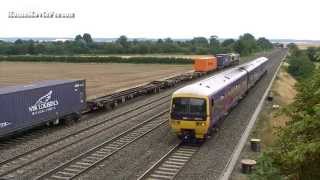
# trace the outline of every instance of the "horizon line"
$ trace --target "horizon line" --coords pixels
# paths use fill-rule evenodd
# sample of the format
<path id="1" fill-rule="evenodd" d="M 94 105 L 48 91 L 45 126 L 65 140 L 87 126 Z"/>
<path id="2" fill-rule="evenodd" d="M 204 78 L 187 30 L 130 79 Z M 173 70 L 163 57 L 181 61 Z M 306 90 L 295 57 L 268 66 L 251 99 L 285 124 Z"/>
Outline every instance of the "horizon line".
<path id="1" fill-rule="evenodd" d="M 21 37 L 13 36 L 9 36 L 7 37 L 0 37 L 0 41 L 2 39 L 28 39 L 33 40 L 33 38 L 39 39 L 43 38 L 58 39 L 73 39 L 76 37 L 68 37 L 50 36 L 25 36 Z M 155 39 L 153 40 L 161 39 L 165 39 L 167 38 L 179 40 L 190 40 L 197 37 L 204 37 L 208 39 L 207 37 L 203 36 L 198 36 L 182 38 L 167 37 L 163 38 L 159 38 L 151 37 L 152 38 L 144 37 L 129 37 L 125 35 L 128 39 Z M 266 38 L 270 40 L 275 40 L 279 41 L 283 40 L 284 41 L 288 40 L 301 41 L 312 41 L 317 42 L 315 41 L 320 41 L 320 39 L 304 39 L 286 38 Z M 117 37 L 92 37 L 91 35 L 92 39 L 117 39 L 121 36 Z M 218 35 L 218 39 L 237 39 L 239 38 L 225 37 L 219 37 Z"/>

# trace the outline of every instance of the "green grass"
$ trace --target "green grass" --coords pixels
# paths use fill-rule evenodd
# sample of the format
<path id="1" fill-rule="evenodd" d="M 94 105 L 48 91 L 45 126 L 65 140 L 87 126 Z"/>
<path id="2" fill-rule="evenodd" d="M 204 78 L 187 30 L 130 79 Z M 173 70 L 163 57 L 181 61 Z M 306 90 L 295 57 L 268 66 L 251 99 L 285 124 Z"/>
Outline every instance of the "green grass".
<path id="1" fill-rule="evenodd" d="M 82 54 L 80 55 L 18 55 L 0 56 L 0 61 L 24 62 L 53 62 L 76 63 L 121 63 L 144 64 L 192 64 L 193 62 L 192 56 L 188 55 L 178 54 L 156 54 L 134 55 L 126 54 L 116 55 L 86 54 Z M 265 56 L 269 51 L 260 52 L 247 56 L 240 58 L 242 62 L 246 62 L 260 56 Z M 205 56 L 204 54 L 200 56 Z"/>

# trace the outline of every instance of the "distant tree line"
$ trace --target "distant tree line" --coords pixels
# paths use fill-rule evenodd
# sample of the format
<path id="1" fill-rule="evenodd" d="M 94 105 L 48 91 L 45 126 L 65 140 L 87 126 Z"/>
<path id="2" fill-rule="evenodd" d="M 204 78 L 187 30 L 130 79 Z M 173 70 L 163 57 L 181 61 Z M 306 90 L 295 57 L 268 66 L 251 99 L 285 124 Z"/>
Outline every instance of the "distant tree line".
<path id="1" fill-rule="evenodd" d="M 72 41 L 42 42 L 31 40 L 23 40 L 19 39 L 14 42 L 8 42 L 0 41 L 0 55 L 64 55 L 87 54 L 165 54 L 211 54 L 233 52 L 237 52 L 244 56 L 260 51 L 272 49 L 273 45 L 268 39 L 264 38 L 255 39 L 253 35 L 247 33 L 239 37 L 239 39 L 227 39 L 223 41 L 219 41 L 217 36 L 212 36 L 208 39 L 204 37 L 196 37 L 190 40 L 173 40 L 170 38 L 154 40 L 138 40 L 136 39 L 130 40 L 125 36 L 120 36 L 115 42 L 94 42 L 90 34 L 86 33 L 82 35 L 77 35 Z"/>

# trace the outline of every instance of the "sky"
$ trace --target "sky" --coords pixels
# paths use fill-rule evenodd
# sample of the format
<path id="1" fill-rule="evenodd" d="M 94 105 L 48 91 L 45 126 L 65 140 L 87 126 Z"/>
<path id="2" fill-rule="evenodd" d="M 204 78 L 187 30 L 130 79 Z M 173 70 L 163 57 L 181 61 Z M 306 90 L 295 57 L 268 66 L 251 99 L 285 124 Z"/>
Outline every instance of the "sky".
<path id="1" fill-rule="evenodd" d="M 212 35 L 216 35 L 221 38 L 236 38 L 240 35 L 247 32 L 252 34 L 256 37 L 266 37 L 270 39 L 289 39 L 312 40 L 320 40 L 320 25 L 319 21 L 320 13 L 320 1 L 316 0 L 205 0 L 1 0 L 0 13 L 0 37 L 74 37 L 78 34 L 89 33 L 95 38 L 113 38 L 125 35 L 130 38 L 189 38 L 201 36 L 208 37 Z M 10 11 L 17 12 L 27 12 L 34 11 L 38 12 L 49 11 L 53 11 L 57 13 L 75 13 L 75 19 L 41 19 L 21 18 L 15 19 L 7 17 Z"/>

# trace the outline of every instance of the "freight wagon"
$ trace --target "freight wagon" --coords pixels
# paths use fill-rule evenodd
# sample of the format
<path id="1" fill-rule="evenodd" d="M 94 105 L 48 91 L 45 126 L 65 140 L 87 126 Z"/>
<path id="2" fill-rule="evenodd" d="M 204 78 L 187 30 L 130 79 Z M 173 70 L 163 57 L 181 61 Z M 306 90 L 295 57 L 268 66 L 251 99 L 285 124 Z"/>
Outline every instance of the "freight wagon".
<path id="1" fill-rule="evenodd" d="M 222 69 L 231 65 L 231 59 L 230 55 L 226 54 L 216 54 L 217 60 L 218 69 Z"/>
<path id="2" fill-rule="evenodd" d="M 216 57 L 217 57 L 218 69 L 222 69 L 226 67 L 234 65 L 238 65 L 240 61 L 240 55 L 235 53 L 230 53 L 226 54 L 217 54 Z"/>
<path id="3" fill-rule="evenodd" d="M 239 65 L 240 61 L 240 54 L 234 53 L 230 53 L 232 64 L 233 65 Z"/>
<path id="4" fill-rule="evenodd" d="M 0 88 L 0 137 L 6 136 L 21 131 L 35 127 L 45 123 L 49 124 L 51 123 L 58 124 L 60 120 L 69 119 L 76 119 L 80 118 L 82 110 L 86 107 L 86 103 L 85 80 L 52 80 L 50 81 L 45 81 L 27 85 L 23 85 Z"/>

